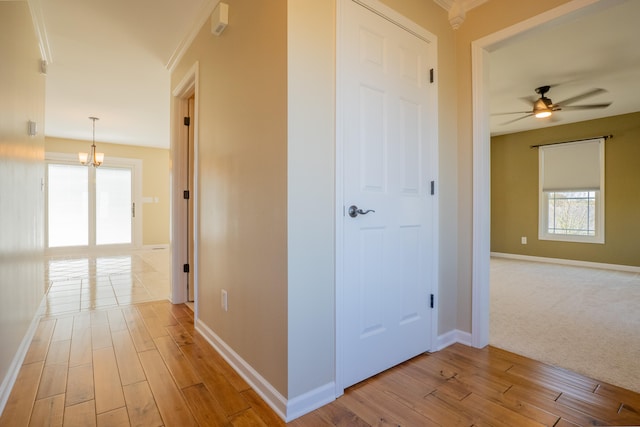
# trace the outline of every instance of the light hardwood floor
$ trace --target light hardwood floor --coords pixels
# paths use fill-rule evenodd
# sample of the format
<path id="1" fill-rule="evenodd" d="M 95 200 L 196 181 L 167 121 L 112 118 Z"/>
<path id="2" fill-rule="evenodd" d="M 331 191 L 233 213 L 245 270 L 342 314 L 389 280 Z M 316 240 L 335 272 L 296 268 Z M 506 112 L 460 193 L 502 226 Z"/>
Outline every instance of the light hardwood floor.
<path id="1" fill-rule="evenodd" d="M 97 310 L 44 318 L 40 323 L 0 422 L 0 426 L 189 426 L 279 426 L 285 425 L 254 391 L 230 367 L 193 328 L 193 313 L 184 305 L 173 305 L 166 301 L 154 301 L 106 310 Z M 479 350 L 457 344 L 437 353 L 422 355 L 350 388 L 335 402 L 291 422 L 292 426 L 465 426 L 480 425 L 505 426 L 640 425 L 640 395 L 492 347 Z"/>
<path id="2" fill-rule="evenodd" d="M 153 280 L 163 280 L 148 263 L 138 260 L 124 263 L 137 272 L 125 275 L 134 279 L 121 286 L 119 281 L 90 280 L 94 300 L 82 296 L 82 280 L 78 290 L 81 294 L 77 299 L 71 292 L 50 300 L 47 314 L 40 322 L 0 421 L 0 426 L 281 426 L 285 424 L 276 414 L 194 329 L 192 312 L 186 305 L 173 305 L 165 300 L 153 300 Z M 289 423 L 293 426 L 505 426 L 531 426 L 640 425 L 640 394 L 491 347 L 479 350 L 456 344 L 436 353 L 422 355 L 350 388 L 336 401 Z M 124 274 L 121 268 L 111 266 L 109 275 L 118 278 Z M 99 283 L 111 289 L 113 293 L 96 291 Z M 83 303 L 98 300 L 107 305 Z"/>

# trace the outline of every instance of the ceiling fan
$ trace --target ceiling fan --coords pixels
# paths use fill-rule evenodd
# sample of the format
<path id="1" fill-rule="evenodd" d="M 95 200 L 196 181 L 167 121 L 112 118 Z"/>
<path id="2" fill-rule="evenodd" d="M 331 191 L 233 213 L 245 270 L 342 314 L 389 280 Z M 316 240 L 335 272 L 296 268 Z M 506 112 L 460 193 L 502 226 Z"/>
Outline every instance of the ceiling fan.
<path id="1" fill-rule="evenodd" d="M 552 86 L 542 86 L 535 89 L 535 92 L 539 94 L 541 98 L 535 99 L 534 97 L 526 98 L 526 101 L 532 104 L 532 110 L 506 113 L 498 113 L 494 115 L 517 114 L 524 114 L 524 115 L 508 122 L 502 123 L 502 125 L 508 124 L 533 116 L 537 118 L 543 118 L 551 116 L 553 112 L 562 110 L 564 111 L 596 109 L 607 108 L 612 102 L 607 103 L 583 105 L 569 105 L 595 95 L 606 92 L 606 90 L 599 88 L 593 89 L 581 94 L 564 100 L 554 104 L 551 99 L 545 96 Z"/>

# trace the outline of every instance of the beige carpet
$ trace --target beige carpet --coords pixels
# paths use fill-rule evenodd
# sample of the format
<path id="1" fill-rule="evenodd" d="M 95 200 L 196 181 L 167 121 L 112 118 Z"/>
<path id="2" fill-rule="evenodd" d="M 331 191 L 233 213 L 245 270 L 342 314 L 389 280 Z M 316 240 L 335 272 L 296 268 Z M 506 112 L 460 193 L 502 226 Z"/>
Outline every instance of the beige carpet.
<path id="1" fill-rule="evenodd" d="M 572 370 L 587 376 L 640 392 L 640 274 L 498 258 L 491 258 L 491 281 L 490 344 L 540 361 Z"/>

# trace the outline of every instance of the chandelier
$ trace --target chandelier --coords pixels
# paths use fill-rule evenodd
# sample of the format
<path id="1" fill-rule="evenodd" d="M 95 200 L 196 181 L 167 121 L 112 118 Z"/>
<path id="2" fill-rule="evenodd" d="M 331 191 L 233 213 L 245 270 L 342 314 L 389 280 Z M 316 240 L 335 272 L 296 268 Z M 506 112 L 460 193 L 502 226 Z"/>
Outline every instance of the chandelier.
<path id="1" fill-rule="evenodd" d="M 78 157 L 81 164 L 84 165 L 96 167 L 100 166 L 104 160 L 104 153 L 100 153 L 96 152 L 95 137 L 95 122 L 100 119 L 96 117 L 88 117 L 93 123 L 93 136 L 91 148 L 89 153 L 83 152 L 78 153 Z"/>

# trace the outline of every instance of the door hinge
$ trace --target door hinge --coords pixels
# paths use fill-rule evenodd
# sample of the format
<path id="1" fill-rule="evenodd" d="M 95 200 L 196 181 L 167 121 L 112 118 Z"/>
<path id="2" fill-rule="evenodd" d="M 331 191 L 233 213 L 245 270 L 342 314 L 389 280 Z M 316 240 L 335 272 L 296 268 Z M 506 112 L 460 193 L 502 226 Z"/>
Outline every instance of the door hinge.
<path id="1" fill-rule="evenodd" d="M 190 117 L 184 117 L 184 125 L 186 126 L 190 126 Z"/>
<path id="2" fill-rule="evenodd" d="M 430 83 L 434 83 L 434 70 L 432 67 L 429 72 L 429 75 Z"/>
<path id="3" fill-rule="evenodd" d="M 135 207 L 135 203 L 132 203 L 132 218 L 135 218 L 135 212 L 136 214 Z"/>
<path id="4" fill-rule="evenodd" d="M 186 199 L 190 199 L 190 191 L 188 190 L 184 190 L 183 193 L 183 198 Z"/>
<path id="5" fill-rule="evenodd" d="M 430 294 L 430 308 L 434 309 L 434 294 Z"/>
<path id="6" fill-rule="evenodd" d="M 435 181 L 431 180 L 433 181 L 430 181 L 430 193 L 431 195 L 435 195 Z"/>
<path id="7" fill-rule="evenodd" d="M 188 273 L 190 272 L 190 268 L 189 264 L 184 264 L 183 267 L 183 271 L 184 273 Z"/>

